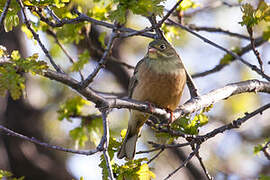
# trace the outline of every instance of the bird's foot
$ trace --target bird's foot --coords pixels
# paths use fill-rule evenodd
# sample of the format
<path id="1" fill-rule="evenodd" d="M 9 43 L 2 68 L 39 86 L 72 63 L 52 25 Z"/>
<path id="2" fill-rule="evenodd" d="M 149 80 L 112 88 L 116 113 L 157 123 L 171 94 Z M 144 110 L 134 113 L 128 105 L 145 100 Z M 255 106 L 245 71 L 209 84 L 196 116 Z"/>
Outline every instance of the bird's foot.
<path id="1" fill-rule="evenodd" d="M 146 102 L 148 105 L 150 112 L 153 113 L 154 111 L 154 105 L 152 103 L 148 102 Z"/>
<path id="2" fill-rule="evenodd" d="M 169 112 L 170 114 L 170 118 L 168 124 L 171 124 L 173 121 L 174 120 L 173 115 L 173 111 L 167 108 L 166 110 L 168 114 Z"/>

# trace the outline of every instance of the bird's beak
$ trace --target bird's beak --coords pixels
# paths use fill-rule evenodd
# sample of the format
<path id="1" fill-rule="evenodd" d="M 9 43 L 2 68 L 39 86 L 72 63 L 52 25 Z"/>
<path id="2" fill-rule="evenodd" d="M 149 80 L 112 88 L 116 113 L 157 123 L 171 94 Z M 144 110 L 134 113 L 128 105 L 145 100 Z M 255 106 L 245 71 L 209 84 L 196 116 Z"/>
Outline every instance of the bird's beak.
<path id="1" fill-rule="evenodd" d="M 156 49 L 152 47 L 151 46 L 148 50 L 149 53 L 154 53 L 158 50 Z"/>

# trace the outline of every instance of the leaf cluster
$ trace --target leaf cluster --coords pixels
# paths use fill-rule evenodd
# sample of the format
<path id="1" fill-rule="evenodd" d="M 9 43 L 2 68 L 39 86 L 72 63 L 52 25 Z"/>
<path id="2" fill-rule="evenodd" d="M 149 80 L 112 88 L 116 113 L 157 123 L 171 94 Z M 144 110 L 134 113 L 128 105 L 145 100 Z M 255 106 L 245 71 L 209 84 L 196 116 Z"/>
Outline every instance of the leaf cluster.
<path id="1" fill-rule="evenodd" d="M 141 15 L 147 17 L 153 15 L 158 16 L 162 16 L 164 7 L 163 5 L 160 5 L 160 3 L 166 1 L 164 0 L 113 0 L 114 3 L 117 4 L 117 9 L 113 11 L 111 11 L 109 17 L 111 20 L 115 20 L 119 22 L 120 24 L 124 24 L 126 21 L 126 14 L 129 9 L 133 14 Z"/>
<path id="2" fill-rule="evenodd" d="M 0 169 L 0 179 L 13 180 L 22 180 L 25 178 L 23 177 L 18 178 L 14 177 L 14 176 L 11 172 L 3 170 Z"/>
<path id="3" fill-rule="evenodd" d="M 38 57 L 37 53 L 32 55 L 26 58 L 22 58 L 17 50 L 12 51 L 11 55 L 9 56 L 6 51 L 3 47 L 0 47 L 0 59 L 7 59 L 9 60 L 2 64 L 0 67 L 0 95 L 3 96 L 5 95 L 6 91 L 9 91 L 13 99 L 19 99 L 22 94 L 22 93 L 25 88 L 25 79 L 20 72 L 29 72 L 35 75 L 36 74 L 43 74 L 43 71 L 47 69 L 48 67 L 45 61 L 37 61 Z"/>
<path id="4" fill-rule="evenodd" d="M 240 23 L 243 27 L 244 25 L 248 28 L 250 28 L 256 25 L 260 22 L 264 20 L 264 21 L 269 22 L 270 20 L 270 6 L 266 3 L 264 1 L 260 1 L 257 8 L 255 10 L 251 4 L 247 3 L 243 5 L 241 9 L 243 13 L 242 20 Z"/>

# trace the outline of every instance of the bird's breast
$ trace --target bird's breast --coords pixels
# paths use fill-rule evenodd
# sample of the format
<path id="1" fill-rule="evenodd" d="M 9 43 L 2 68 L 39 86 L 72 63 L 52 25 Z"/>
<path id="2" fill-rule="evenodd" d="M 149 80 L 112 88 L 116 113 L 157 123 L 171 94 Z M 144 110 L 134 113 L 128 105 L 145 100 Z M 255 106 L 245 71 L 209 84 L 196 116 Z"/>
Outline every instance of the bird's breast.
<path id="1" fill-rule="evenodd" d="M 175 69 L 176 66 L 170 70 L 170 67 L 160 66 L 160 69 L 156 68 L 159 66 L 148 66 L 145 62 L 138 71 L 137 75 L 138 83 L 134 89 L 133 93 L 132 98 L 141 101 L 146 101 L 155 104 L 160 107 L 165 108 L 172 110 L 176 109 L 179 103 L 186 80 L 186 76 L 184 68 L 180 67 Z"/>

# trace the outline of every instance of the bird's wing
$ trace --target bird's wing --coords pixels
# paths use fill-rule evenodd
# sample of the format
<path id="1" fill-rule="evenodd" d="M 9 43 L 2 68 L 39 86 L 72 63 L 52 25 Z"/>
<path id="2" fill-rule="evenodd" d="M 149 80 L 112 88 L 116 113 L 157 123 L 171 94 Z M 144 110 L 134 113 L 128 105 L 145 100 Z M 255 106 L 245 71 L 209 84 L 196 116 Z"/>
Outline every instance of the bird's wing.
<path id="1" fill-rule="evenodd" d="M 144 58 L 138 62 L 134 70 L 134 71 L 133 75 L 130 79 L 128 90 L 128 97 L 131 98 L 133 93 L 134 89 L 136 86 L 138 82 L 137 75 L 140 65 L 144 62 L 145 58 Z"/>

